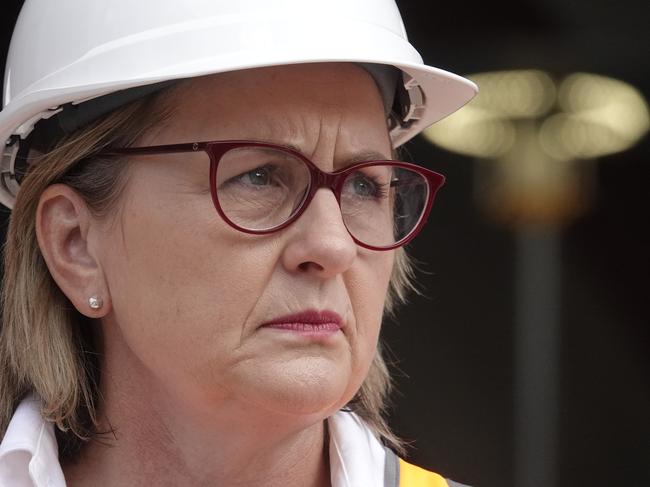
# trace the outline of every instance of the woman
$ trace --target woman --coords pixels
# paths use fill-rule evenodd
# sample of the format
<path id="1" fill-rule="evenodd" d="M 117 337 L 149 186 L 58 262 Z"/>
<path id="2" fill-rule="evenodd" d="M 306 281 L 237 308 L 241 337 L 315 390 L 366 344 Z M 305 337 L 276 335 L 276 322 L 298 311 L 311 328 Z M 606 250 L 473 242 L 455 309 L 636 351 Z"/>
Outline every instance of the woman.
<path id="1" fill-rule="evenodd" d="M 222 2 L 112 1 L 101 6 L 34 0 L 25 4 L 12 39 L 0 133 L 9 142 L 3 159 L 2 202 L 13 209 L 6 245 L 0 383 L 0 486 L 142 485 L 441 486 L 454 484 L 399 460 L 391 449 L 402 450 L 381 416 L 390 381 L 378 345 L 381 318 L 408 291 L 410 270 L 402 247 L 421 229 L 443 177 L 421 167 L 393 162 L 393 149 L 470 99 L 476 87 L 461 78 L 423 65 L 405 38 L 399 14 L 392 0 L 360 0 L 355 2 L 251 1 L 231 6 Z"/>

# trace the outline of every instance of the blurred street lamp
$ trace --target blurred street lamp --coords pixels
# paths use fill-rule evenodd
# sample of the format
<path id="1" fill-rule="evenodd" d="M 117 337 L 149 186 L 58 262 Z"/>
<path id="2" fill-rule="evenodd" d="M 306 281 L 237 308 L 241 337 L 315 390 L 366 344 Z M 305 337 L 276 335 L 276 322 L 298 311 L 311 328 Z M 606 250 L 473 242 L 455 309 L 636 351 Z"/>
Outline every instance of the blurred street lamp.
<path id="1" fill-rule="evenodd" d="M 478 204 L 499 220 L 514 223 L 562 224 L 578 216 L 587 208 L 594 191 L 593 166 L 584 161 L 626 150 L 633 146 L 649 131 L 650 121 L 647 104 L 635 88 L 621 81 L 593 74 L 575 73 L 557 82 L 547 73 L 537 70 L 519 70 L 475 74 L 467 76 L 479 85 L 481 93 L 471 104 L 425 131 L 425 137 L 435 144 L 451 151 L 472 156 L 485 163 L 478 166 L 477 183 Z"/>

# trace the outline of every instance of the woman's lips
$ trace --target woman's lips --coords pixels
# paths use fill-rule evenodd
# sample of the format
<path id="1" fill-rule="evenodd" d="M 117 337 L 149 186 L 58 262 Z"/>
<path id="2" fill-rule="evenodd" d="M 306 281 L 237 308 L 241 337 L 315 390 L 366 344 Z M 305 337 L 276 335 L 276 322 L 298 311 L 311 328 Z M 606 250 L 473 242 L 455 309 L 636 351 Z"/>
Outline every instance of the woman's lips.
<path id="1" fill-rule="evenodd" d="M 302 312 L 283 316 L 274 319 L 268 322 L 263 323 L 261 327 L 290 332 L 301 335 L 315 337 L 332 335 L 340 330 L 342 326 L 342 318 L 338 313 L 327 310 L 322 311 L 312 310 L 307 310 Z"/>

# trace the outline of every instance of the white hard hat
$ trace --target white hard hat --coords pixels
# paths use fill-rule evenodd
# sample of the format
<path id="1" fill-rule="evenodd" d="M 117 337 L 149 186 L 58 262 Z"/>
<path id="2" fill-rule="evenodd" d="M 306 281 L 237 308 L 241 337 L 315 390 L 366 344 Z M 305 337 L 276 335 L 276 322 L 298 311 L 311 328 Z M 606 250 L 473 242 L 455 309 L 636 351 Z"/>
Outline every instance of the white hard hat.
<path id="1" fill-rule="evenodd" d="M 0 114 L 0 140 L 6 141 L 0 169 L 0 203 L 11 208 L 19 188 L 14 167 L 20 141 L 28 136 L 38 121 L 62 116 L 68 108 L 117 92 L 143 86 L 155 89 L 161 82 L 256 67 L 318 62 L 354 62 L 364 65 L 377 80 L 381 75 L 373 72 L 373 66 L 393 66 L 398 74 L 400 111 L 392 116 L 391 135 L 394 146 L 401 145 L 431 124 L 455 111 L 469 101 L 479 91 L 472 82 L 448 72 L 424 65 L 421 57 L 408 41 L 395 0 L 104 0 L 25 0 L 12 37 L 6 66 L 2 110 Z M 141 96 L 142 90 L 130 90 Z"/>

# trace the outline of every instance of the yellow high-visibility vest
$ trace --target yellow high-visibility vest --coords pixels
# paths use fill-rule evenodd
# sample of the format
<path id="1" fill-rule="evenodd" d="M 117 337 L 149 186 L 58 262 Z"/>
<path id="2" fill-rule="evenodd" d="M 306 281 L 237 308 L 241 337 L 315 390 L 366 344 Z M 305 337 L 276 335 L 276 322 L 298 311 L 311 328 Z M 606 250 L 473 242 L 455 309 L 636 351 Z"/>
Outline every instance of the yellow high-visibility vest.
<path id="1" fill-rule="evenodd" d="M 400 459 L 399 462 L 399 487 L 448 487 L 447 481 L 442 477 L 434 472 L 430 472 Z"/>
<path id="2" fill-rule="evenodd" d="M 385 487 L 468 487 L 444 478 L 438 474 L 413 465 L 398 457 L 390 449 L 386 448 L 386 459 L 384 481 Z"/>

